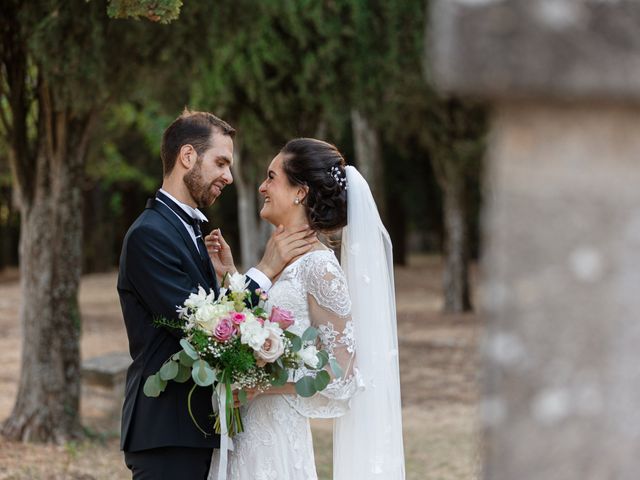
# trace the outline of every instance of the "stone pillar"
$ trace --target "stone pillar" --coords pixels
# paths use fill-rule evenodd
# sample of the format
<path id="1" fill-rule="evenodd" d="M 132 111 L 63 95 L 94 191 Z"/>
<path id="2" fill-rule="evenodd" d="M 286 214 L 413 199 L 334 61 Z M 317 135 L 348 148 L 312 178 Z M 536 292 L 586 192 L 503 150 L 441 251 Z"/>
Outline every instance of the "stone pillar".
<path id="1" fill-rule="evenodd" d="M 482 271 L 483 308 L 488 321 L 483 350 L 483 377 L 484 478 L 488 480 L 630 480 L 640 478 L 640 101 L 640 2 L 616 0 L 436 0 L 432 12 L 433 48 L 430 52 L 437 82 L 446 91 L 487 99 L 494 107 L 487 172 Z"/>

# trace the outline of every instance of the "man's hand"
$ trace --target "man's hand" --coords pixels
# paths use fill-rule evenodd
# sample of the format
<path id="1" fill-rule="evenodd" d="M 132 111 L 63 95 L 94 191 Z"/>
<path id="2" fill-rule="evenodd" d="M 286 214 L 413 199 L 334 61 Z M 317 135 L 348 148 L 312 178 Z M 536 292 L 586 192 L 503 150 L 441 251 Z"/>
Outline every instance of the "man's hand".
<path id="1" fill-rule="evenodd" d="M 226 273 L 232 274 L 237 272 L 231 250 L 229 246 L 223 237 L 219 229 L 215 229 L 208 235 L 204 239 L 207 250 L 216 272 L 217 277 L 220 282 Z"/>
<path id="2" fill-rule="evenodd" d="M 294 228 L 287 232 L 281 224 L 272 235 L 268 242 L 262 259 L 256 267 L 259 270 L 272 280 L 293 260 L 310 251 L 317 240 L 315 232 L 306 225 Z"/>

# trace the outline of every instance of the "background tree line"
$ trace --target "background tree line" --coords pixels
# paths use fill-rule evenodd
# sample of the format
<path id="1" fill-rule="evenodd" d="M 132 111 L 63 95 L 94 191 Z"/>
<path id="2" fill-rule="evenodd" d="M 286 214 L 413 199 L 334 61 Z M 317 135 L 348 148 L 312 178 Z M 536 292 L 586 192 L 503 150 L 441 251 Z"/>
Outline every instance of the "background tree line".
<path id="1" fill-rule="evenodd" d="M 80 273 L 115 268 L 124 233 L 161 182 L 160 133 L 184 107 L 214 112 L 237 127 L 235 183 L 207 213 L 213 226 L 220 227 L 245 265 L 253 264 L 270 230 L 258 219 L 258 187 L 269 161 L 290 137 L 315 136 L 334 142 L 368 178 L 394 243 L 396 262 L 406 263 L 408 250 L 444 252 L 446 265 L 444 282 L 445 310 L 462 311 L 471 307 L 468 283 L 468 261 L 477 247 L 478 186 L 486 126 L 484 107 L 434 94 L 422 64 L 427 9 L 424 1 L 286 0 L 277 2 L 219 1 L 182 2 L 178 0 L 5 1 L 0 22 L 0 234 L 0 267 L 19 264 L 24 297 L 29 299 L 21 312 L 25 335 L 22 379 L 13 414 L 4 424 L 3 433 L 11 438 L 57 440 L 79 434 L 79 320 L 77 290 Z"/>

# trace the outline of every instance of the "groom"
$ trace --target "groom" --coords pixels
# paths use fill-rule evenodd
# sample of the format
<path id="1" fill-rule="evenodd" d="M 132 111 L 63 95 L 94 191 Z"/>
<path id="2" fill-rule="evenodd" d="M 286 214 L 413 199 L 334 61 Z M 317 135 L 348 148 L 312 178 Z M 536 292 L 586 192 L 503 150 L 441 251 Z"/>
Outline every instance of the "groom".
<path id="1" fill-rule="evenodd" d="M 185 111 L 164 131 L 161 149 L 164 175 L 162 187 L 125 235 L 120 261 L 118 290 L 133 362 L 128 369 L 121 427 L 121 444 L 127 466 L 132 471 L 133 479 L 206 479 L 213 448 L 219 447 L 219 437 L 215 435 L 205 437 L 194 424 L 187 409 L 187 397 L 193 384 L 191 380 L 185 383 L 169 382 L 164 392 L 157 399 L 144 396 L 143 386 L 147 377 L 156 372 L 171 355 L 180 350 L 179 341 L 181 337 L 180 331 L 153 327 L 153 318 L 160 316 L 177 320 L 176 307 L 200 286 L 219 292 L 218 276 L 233 268 L 233 264 L 219 254 L 215 257 L 217 272 L 212 264 L 202 237 L 201 224 L 207 218 L 197 209 L 211 206 L 226 186 L 232 183 L 234 128 L 210 113 Z M 247 272 L 249 288 L 269 290 L 272 280 L 292 258 L 307 251 L 311 244 L 305 239 L 310 232 L 301 230 L 293 232 L 276 232 L 269 242 L 262 261 Z M 211 389 L 196 388 L 191 399 L 192 412 L 199 425 L 209 432 L 213 431 Z"/>

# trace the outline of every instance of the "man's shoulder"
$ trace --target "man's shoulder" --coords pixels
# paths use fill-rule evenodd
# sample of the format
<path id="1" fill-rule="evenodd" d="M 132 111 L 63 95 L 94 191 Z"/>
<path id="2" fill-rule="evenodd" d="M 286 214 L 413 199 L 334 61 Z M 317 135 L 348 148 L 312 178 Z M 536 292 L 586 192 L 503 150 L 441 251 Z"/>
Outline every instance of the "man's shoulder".
<path id="1" fill-rule="evenodd" d="M 134 239 L 145 238 L 151 235 L 162 238 L 170 238 L 173 229 L 171 225 L 163 215 L 154 209 L 147 208 L 142 212 L 130 227 L 125 236 L 124 242 L 126 243 Z"/>

